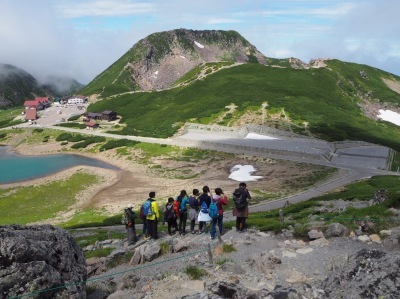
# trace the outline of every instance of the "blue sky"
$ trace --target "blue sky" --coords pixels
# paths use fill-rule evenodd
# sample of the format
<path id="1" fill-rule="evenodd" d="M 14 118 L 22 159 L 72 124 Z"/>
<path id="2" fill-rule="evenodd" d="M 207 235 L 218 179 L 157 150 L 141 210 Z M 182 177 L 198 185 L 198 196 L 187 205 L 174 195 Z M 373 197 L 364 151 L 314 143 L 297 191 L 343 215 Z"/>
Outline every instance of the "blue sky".
<path id="1" fill-rule="evenodd" d="M 50 74 L 71 76 L 86 84 L 115 61 L 139 40 L 152 33 L 180 28 L 199 30 L 211 29 L 226 30 L 236 30 L 268 57 L 279 58 L 296 57 L 306 62 L 315 58 L 335 58 L 341 60 L 366 64 L 400 75 L 400 19 L 398 15 L 400 11 L 400 1 L 393 0 L 211 0 L 192 1 L 187 0 L 7 0 L 0 0 L 0 63 L 12 64 L 23 69 L 40 78 L 44 78 Z"/>

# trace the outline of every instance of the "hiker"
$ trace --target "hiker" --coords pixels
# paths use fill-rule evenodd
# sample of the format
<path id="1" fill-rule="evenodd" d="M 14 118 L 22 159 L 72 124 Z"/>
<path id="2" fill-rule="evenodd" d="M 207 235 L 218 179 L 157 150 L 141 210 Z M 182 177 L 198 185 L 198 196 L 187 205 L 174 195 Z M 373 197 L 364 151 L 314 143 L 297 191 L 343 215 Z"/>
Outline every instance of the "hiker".
<path id="1" fill-rule="evenodd" d="M 141 219 L 143 224 L 142 229 L 142 235 L 144 239 L 147 239 L 149 237 L 147 227 L 147 218 L 144 212 L 144 204 L 142 204 L 140 210 L 139 214 L 139 218 Z"/>
<path id="2" fill-rule="evenodd" d="M 236 216 L 236 231 L 241 232 L 245 231 L 246 221 L 247 220 L 249 211 L 248 206 L 248 200 L 251 199 L 251 196 L 247 188 L 247 187 L 246 183 L 242 182 L 239 184 L 239 188 L 236 189 L 233 194 L 234 198 L 235 206 L 233 210 L 233 216 Z"/>
<path id="3" fill-rule="evenodd" d="M 190 229 L 192 234 L 195 234 L 195 229 L 194 231 L 196 219 L 198 218 L 200 204 L 198 199 L 199 195 L 199 190 L 197 189 L 193 189 L 193 192 L 189 199 L 189 205 L 190 209 L 189 213 L 190 225 Z"/>
<path id="4" fill-rule="evenodd" d="M 202 190 L 203 190 L 203 193 L 198 197 L 201 209 L 199 215 L 199 229 L 198 233 L 200 234 L 207 231 L 206 230 L 207 222 L 210 221 L 210 217 L 208 215 L 208 210 L 211 203 L 211 192 L 208 186 L 204 186 Z"/>
<path id="5" fill-rule="evenodd" d="M 158 220 L 160 217 L 159 209 L 158 204 L 155 199 L 154 200 L 156 193 L 153 191 L 149 193 L 149 197 L 145 203 L 144 206 L 144 211 L 146 215 L 147 222 L 147 226 L 148 234 L 151 239 L 158 239 L 158 231 L 157 233 Z M 146 202 L 150 202 L 150 204 L 146 204 Z"/>
<path id="6" fill-rule="evenodd" d="M 133 204 L 128 204 L 127 208 L 125 209 L 124 210 L 124 214 L 126 226 L 128 237 L 128 245 L 133 245 L 137 240 L 136 235 L 135 224 L 135 220 L 136 216 L 133 210 Z"/>
<path id="7" fill-rule="evenodd" d="M 180 195 L 177 196 L 176 200 L 176 204 L 177 206 L 179 202 L 179 224 L 178 228 L 181 235 L 185 235 L 186 233 L 187 212 L 187 205 L 189 202 L 189 198 L 187 194 L 186 190 L 181 190 Z"/>
<path id="8" fill-rule="evenodd" d="M 174 209 L 174 199 L 171 197 L 170 196 L 164 210 L 164 216 L 163 225 L 164 225 L 166 221 L 168 226 L 168 231 L 169 235 L 172 235 L 171 227 L 175 229 L 174 233 L 176 233 L 178 231 L 177 220 L 177 216 Z"/>
<path id="9" fill-rule="evenodd" d="M 211 212 L 211 203 L 210 206 L 210 216 L 211 218 L 212 216 L 211 227 L 211 232 L 210 230 L 211 236 L 211 240 L 215 239 L 216 231 L 216 225 L 218 225 L 219 233 L 221 236 L 222 234 L 223 214 L 223 205 L 227 205 L 228 201 L 228 197 L 223 192 L 221 188 L 215 188 L 215 193 L 212 197 L 212 202 L 213 204 L 214 202 L 217 207 L 217 214 L 215 218 L 213 218 Z"/>

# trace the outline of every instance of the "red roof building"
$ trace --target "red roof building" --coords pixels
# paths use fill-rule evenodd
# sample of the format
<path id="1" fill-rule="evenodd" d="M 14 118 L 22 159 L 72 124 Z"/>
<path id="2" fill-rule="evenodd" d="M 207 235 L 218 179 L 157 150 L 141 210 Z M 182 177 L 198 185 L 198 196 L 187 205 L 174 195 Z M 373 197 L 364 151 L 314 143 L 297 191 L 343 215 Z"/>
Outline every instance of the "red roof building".
<path id="1" fill-rule="evenodd" d="M 26 121 L 31 120 L 36 120 L 37 118 L 37 112 L 36 108 L 32 107 L 31 108 L 27 108 L 25 111 L 25 119 Z"/>

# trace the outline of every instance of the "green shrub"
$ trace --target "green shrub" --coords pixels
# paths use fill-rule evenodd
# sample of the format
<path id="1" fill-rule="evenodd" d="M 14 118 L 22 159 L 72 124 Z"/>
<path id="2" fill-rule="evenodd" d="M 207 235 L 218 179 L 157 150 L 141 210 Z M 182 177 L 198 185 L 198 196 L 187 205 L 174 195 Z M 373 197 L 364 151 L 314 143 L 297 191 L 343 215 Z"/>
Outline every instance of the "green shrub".
<path id="1" fill-rule="evenodd" d="M 98 136 L 94 137 L 88 137 L 84 139 L 84 141 L 77 143 L 71 146 L 71 148 L 76 149 L 82 148 L 86 148 L 89 145 L 95 143 L 103 142 L 107 139 L 106 138 L 101 136 Z"/>
<path id="2" fill-rule="evenodd" d="M 188 266 L 185 270 L 185 272 L 190 278 L 194 280 L 198 280 L 202 278 L 202 277 L 206 275 L 206 271 L 203 269 L 196 266 Z"/>
<path id="3" fill-rule="evenodd" d="M 70 142 L 78 142 L 86 139 L 85 138 L 83 135 L 79 134 L 75 135 L 73 135 L 67 140 Z"/>
<path id="4" fill-rule="evenodd" d="M 233 245 L 227 244 L 224 243 L 223 246 L 223 252 L 225 253 L 229 253 L 237 251 L 234 247 Z"/>
<path id="5" fill-rule="evenodd" d="M 71 139 L 73 135 L 70 133 L 61 133 L 60 135 L 56 137 L 56 141 L 65 141 L 70 139 L 70 137 Z"/>
<path id="6" fill-rule="evenodd" d="M 0 139 L 3 139 L 7 137 L 7 134 L 5 133 L 0 133 Z"/>
<path id="7" fill-rule="evenodd" d="M 32 131 L 35 133 L 39 133 L 43 132 L 43 128 L 36 128 Z"/>
<path id="8" fill-rule="evenodd" d="M 115 249 L 113 248 L 101 248 L 101 249 L 90 251 L 85 252 L 85 256 L 87 260 L 88 259 L 94 257 L 106 257 Z"/>
<path id="9" fill-rule="evenodd" d="M 86 128 L 86 124 L 77 123 L 73 122 L 68 122 L 70 123 L 61 123 L 57 125 L 57 126 L 73 128 L 84 129 Z"/>
<path id="10" fill-rule="evenodd" d="M 63 146 L 68 144 L 68 141 L 64 141 L 59 144 Z"/>
<path id="11" fill-rule="evenodd" d="M 113 139 L 108 141 L 103 145 L 101 146 L 99 150 L 102 151 L 110 150 L 111 149 L 125 146 L 132 147 L 137 144 L 141 142 L 137 141 L 136 141 L 125 139 Z"/>
<path id="12" fill-rule="evenodd" d="M 70 116 L 72 117 L 68 118 L 68 121 L 73 121 L 77 120 L 82 116 L 80 115 L 76 115 L 74 116 Z"/>
<path id="13" fill-rule="evenodd" d="M 164 255 L 169 253 L 170 251 L 170 246 L 168 242 L 162 242 L 161 244 L 160 242 L 161 254 L 162 255 Z"/>

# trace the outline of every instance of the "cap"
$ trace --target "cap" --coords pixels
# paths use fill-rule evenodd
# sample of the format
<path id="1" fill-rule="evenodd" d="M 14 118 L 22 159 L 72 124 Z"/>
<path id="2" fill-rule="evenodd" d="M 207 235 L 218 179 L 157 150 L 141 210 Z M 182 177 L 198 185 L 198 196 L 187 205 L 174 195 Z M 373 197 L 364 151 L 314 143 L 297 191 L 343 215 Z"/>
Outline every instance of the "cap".
<path id="1" fill-rule="evenodd" d="M 127 208 L 133 208 L 133 204 L 131 203 L 130 202 L 127 206 Z"/>

